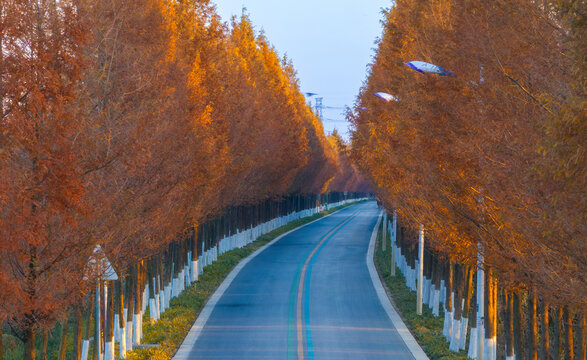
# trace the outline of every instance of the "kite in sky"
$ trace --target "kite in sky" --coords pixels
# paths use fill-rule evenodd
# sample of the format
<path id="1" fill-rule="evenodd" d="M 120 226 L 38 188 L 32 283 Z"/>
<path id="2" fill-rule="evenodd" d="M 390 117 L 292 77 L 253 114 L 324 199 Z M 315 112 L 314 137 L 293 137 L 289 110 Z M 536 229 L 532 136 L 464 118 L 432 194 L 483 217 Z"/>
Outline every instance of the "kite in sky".
<path id="1" fill-rule="evenodd" d="M 420 61 L 412 61 L 404 64 L 419 72 L 426 74 L 432 74 L 430 73 L 438 74 L 442 76 L 454 76 L 454 73 L 448 70 L 436 65 Z"/>

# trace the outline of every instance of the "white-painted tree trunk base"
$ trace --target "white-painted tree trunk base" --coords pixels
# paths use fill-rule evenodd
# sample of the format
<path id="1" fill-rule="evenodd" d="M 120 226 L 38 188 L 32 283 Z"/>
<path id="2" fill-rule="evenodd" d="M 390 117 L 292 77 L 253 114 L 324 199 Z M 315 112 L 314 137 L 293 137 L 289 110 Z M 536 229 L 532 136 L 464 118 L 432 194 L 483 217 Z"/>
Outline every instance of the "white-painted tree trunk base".
<path id="1" fill-rule="evenodd" d="M 137 327 L 138 334 L 139 344 L 142 339 L 143 335 L 143 312 L 141 312 L 138 321 L 138 329 Z"/>
<path id="2" fill-rule="evenodd" d="M 132 322 L 133 330 L 134 330 L 133 333 L 132 343 L 135 344 L 140 344 L 140 333 L 139 322 L 140 314 L 133 314 L 133 324 Z"/>
<path id="3" fill-rule="evenodd" d="M 167 285 L 166 287 L 164 282 L 160 285 L 162 286 L 161 291 L 161 306 L 159 311 L 160 311 L 162 315 L 167 309 Z"/>
<path id="4" fill-rule="evenodd" d="M 440 290 L 434 289 L 434 298 L 432 312 L 435 317 L 439 317 L 440 301 Z"/>
<path id="5" fill-rule="evenodd" d="M 149 314 L 152 321 L 156 321 L 158 320 L 157 315 L 157 310 L 155 298 L 150 298 L 149 301 Z"/>
<path id="6" fill-rule="evenodd" d="M 435 287 L 431 280 L 429 283 L 428 290 L 428 305 L 431 311 L 432 310 L 433 310 L 434 305 Z"/>
<path id="7" fill-rule="evenodd" d="M 483 360 L 492 360 L 491 357 L 491 350 L 489 345 L 491 339 L 484 338 L 483 356 Z"/>
<path id="8" fill-rule="evenodd" d="M 484 352 L 485 347 L 484 345 L 485 343 L 485 339 L 484 341 L 485 335 L 484 326 L 482 322 L 483 321 L 478 321 L 477 326 L 477 358 L 484 356 L 485 350 Z"/>
<path id="9" fill-rule="evenodd" d="M 172 283 L 172 293 L 171 298 L 174 298 L 178 296 L 180 291 L 179 284 L 179 275 L 178 273 L 177 277 L 174 277 Z"/>
<path id="10" fill-rule="evenodd" d="M 157 319 L 160 319 L 161 315 L 161 299 L 162 293 L 161 288 L 159 288 L 159 292 L 155 294 L 155 307 L 156 311 Z"/>
<path id="11" fill-rule="evenodd" d="M 191 278 L 191 274 L 189 262 L 185 267 L 184 271 L 185 279 L 184 286 L 184 290 L 188 288 L 191 284 L 192 283 Z"/>
<path id="12" fill-rule="evenodd" d="M 184 274 L 184 269 L 182 269 L 179 274 L 178 277 L 178 291 L 176 296 L 178 296 L 183 292 L 184 288 L 185 281 Z"/>
<path id="13" fill-rule="evenodd" d="M 460 335 L 461 333 L 459 348 L 460 350 L 465 349 L 466 345 L 466 341 L 468 328 L 468 318 L 464 317 L 463 317 L 461 321 L 461 326 Z"/>
<path id="14" fill-rule="evenodd" d="M 468 357 L 472 359 L 477 359 L 477 351 L 478 347 L 477 340 L 477 336 L 478 332 L 476 328 L 471 328 L 469 346 L 468 353 Z"/>
<path id="15" fill-rule="evenodd" d="M 422 287 L 423 285 L 422 293 L 423 291 L 423 296 L 422 301 L 424 305 L 428 305 L 429 301 L 429 288 L 428 283 L 429 285 L 429 280 L 425 277 L 424 276 Z"/>
<path id="16" fill-rule="evenodd" d="M 115 353 L 114 350 L 114 343 L 113 339 L 110 339 L 110 341 L 106 342 L 105 345 L 104 360 L 114 360 Z"/>
<path id="17" fill-rule="evenodd" d="M 507 356 L 507 354 L 505 359 L 508 360 L 516 360 L 516 358 L 515 354 L 512 356 Z"/>
<path id="18" fill-rule="evenodd" d="M 141 313 L 143 313 L 146 309 L 148 304 L 149 284 L 146 284 L 145 288 L 143 292 L 142 301 Z"/>
<path id="19" fill-rule="evenodd" d="M 114 337 L 115 341 L 119 343 L 120 341 L 120 333 L 119 318 L 119 314 L 115 314 L 114 317 Z"/>
<path id="20" fill-rule="evenodd" d="M 126 338 L 128 341 L 126 345 L 126 350 L 128 351 L 132 351 L 133 347 L 133 330 L 134 326 L 133 321 L 128 321 L 126 325 Z"/>
<path id="21" fill-rule="evenodd" d="M 446 292 L 445 281 L 443 280 L 441 280 L 440 293 L 440 302 L 444 304 L 445 302 L 446 296 Z"/>
<path id="22" fill-rule="evenodd" d="M 445 316 L 443 330 L 443 334 L 447 340 L 448 341 L 450 341 L 452 334 L 453 314 L 452 312 L 446 311 Z"/>
<path id="23" fill-rule="evenodd" d="M 454 314 L 455 308 L 458 306 L 455 301 L 455 293 L 453 292 L 451 292 L 451 301 L 453 305 L 452 308 L 453 306 L 453 316 Z"/>
<path id="24" fill-rule="evenodd" d="M 485 338 L 484 341 L 484 356 L 483 360 L 496 360 L 497 340 L 496 336 L 492 338 Z"/>
<path id="25" fill-rule="evenodd" d="M 164 313 L 166 304 L 165 293 L 165 289 L 164 287 L 160 289 L 159 298 L 159 305 L 158 303 L 159 309 L 159 314 L 161 315 Z"/>
<path id="26" fill-rule="evenodd" d="M 460 343 L 461 339 L 461 321 L 456 319 L 453 319 L 452 333 L 451 335 L 449 349 L 454 352 L 458 352 L 459 350 Z"/>
<path id="27" fill-rule="evenodd" d="M 192 278 L 193 282 L 197 281 L 199 277 L 198 266 L 198 261 L 196 260 L 192 260 Z"/>
<path id="28" fill-rule="evenodd" d="M 121 327 L 121 330 L 120 335 L 121 333 L 119 344 L 120 344 L 119 349 L 119 354 L 121 358 L 126 358 L 126 334 L 125 327 Z"/>
<path id="29" fill-rule="evenodd" d="M 83 340 L 82 344 L 81 359 L 82 360 L 86 360 L 88 359 L 89 347 L 90 341 L 88 340 Z"/>

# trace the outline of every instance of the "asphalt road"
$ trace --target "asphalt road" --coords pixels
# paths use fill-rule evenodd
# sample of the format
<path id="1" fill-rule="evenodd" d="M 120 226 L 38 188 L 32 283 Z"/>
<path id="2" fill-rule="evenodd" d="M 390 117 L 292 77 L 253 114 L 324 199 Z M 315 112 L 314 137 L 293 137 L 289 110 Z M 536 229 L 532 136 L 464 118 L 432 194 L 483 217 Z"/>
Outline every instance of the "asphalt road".
<path id="1" fill-rule="evenodd" d="M 366 258 L 370 237 L 379 213 L 375 201 L 349 207 L 291 233 L 267 248 L 244 266 L 217 302 L 194 344 L 184 343 L 183 347 L 189 346 L 192 350 L 184 351 L 183 359 L 415 359 L 380 303 L 369 274 Z"/>

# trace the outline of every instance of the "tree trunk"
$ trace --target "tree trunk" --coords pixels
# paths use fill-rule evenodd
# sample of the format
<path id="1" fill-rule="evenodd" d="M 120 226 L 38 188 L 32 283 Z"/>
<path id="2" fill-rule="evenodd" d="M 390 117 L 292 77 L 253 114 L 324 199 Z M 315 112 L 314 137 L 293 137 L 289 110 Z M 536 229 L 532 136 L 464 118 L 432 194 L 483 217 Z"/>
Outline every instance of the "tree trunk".
<path id="1" fill-rule="evenodd" d="M 125 299 L 124 295 L 123 278 L 121 277 L 117 282 L 118 292 L 117 290 L 119 296 L 117 304 L 118 305 L 119 323 L 118 325 L 120 329 L 120 357 L 125 359 L 126 355 L 126 318 L 124 312 L 125 305 L 124 300 Z"/>
<path id="2" fill-rule="evenodd" d="M 424 272 L 424 276 L 425 280 L 424 287 L 424 303 L 428 305 L 431 311 L 432 310 L 433 298 L 432 300 L 433 291 L 432 276 L 432 272 L 434 257 L 431 250 L 425 253 Z"/>
<path id="3" fill-rule="evenodd" d="M 579 337 L 580 345 L 579 360 L 583 360 L 587 359 L 587 348 L 586 319 L 585 312 L 580 313 L 579 322 Z"/>
<path id="4" fill-rule="evenodd" d="M 558 360 L 562 360 L 564 352 L 563 349 L 563 333 L 564 329 L 563 324 L 563 308 L 559 307 L 557 310 L 556 315 L 555 337 L 554 351 L 555 359 Z"/>
<path id="5" fill-rule="evenodd" d="M 105 315 L 103 310 L 105 309 L 104 298 L 104 290 L 103 281 L 99 281 L 96 291 L 96 311 L 95 320 L 96 324 L 95 339 L 95 359 L 102 359 L 103 341 L 103 335 L 102 335 L 105 330 L 104 325 Z"/>
<path id="6" fill-rule="evenodd" d="M 198 248 L 199 228 L 195 226 L 193 230 L 194 232 L 194 237 L 191 250 L 192 252 L 192 280 L 197 281 L 199 276 L 198 267 Z M 235 221 L 234 225 L 236 230 L 236 225 L 238 221 L 238 210 L 235 213 Z M 162 278 L 163 274 L 161 271 L 161 266 L 159 269 Z M 233 230 L 233 234 L 237 233 Z M 160 290 L 163 291 L 163 289 Z"/>
<path id="7" fill-rule="evenodd" d="M 82 356 L 82 360 L 86 360 L 89 352 L 91 331 L 94 312 L 95 302 L 95 297 L 92 291 L 89 295 L 90 297 L 90 306 L 88 310 L 87 324 L 84 337 L 83 343 Z"/>
<path id="8" fill-rule="evenodd" d="M 497 359 L 497 346 L 498 324 L 498 288 L 497 279 L 495 276 L 493 279 L 493 307 L 492 316 L 493 328 L 492 332 L 494 341 L 493 343 L 492 356 L 494 360 Z"/>
<path id="9" fill-rule="evenodd" d="M 65 360 L 66 351 L 67 345 L 67 338 L 68 332 L 67 334 L 68 326 L 68 317 L 66 316 L 63 321 L 60 337 L 60 342 L 58 359 L 61 360 Z"/>
<path id="10" fill-rule="evenodd" d="M 496 320 L 496 285 L 494 277 L 492 275 L 492 269 L 486 269 L 485 274 L 485 292 L 484 301 L 485 333 L 484 353 L 483 360 L 495 360 L 496 354 L 496 331 L 497 327 Z"/>
<path id="11" fill-rule="evenodd" d="M 471 292 L 472 292 L 470 311 L 471 326 L 470 327 L 470 337 L 468 353 L 468 357 L 472 359 L 477 359 L 478 341 L 477 318 L 477 303 L 476 282 L 477 281 L 473 280 Z M 472 277 L 475 272 L 472 268 L 471 273 Z"/>
<path id="12" fill-rule="evenodd" d="M 133 291 L 135 287 L 134 283 L 136 275 L 136 270 L 133 265 L 131 268 L 131 275 L 127 277 L 126 286 L 126 294 L 127 320 L 127 325 L 126 332 L 127 330 L 127 335 L 126 339 L 127 343 L 126 345 L 127 351 L 132 351 L 133 345 L 133 340 L 134 324 L 133 320 L 134 314 L 134 296 Z"/>
<path id="13" fill-rule="evenodd" d="M 381 248 L 384 253 L 386 249 L 387 235 L 387 213 L 384 209 L 383 217 L 383 221 L 382 222 L 383 226 L 382 235 Z"/>
<path id="14" fill-rule="evenodd" d="M 537 348 L 538 340 L 537 317 L 536 296 L 533 288 L 529 290 L 528 299 L 528 344 L 529 360 L 537 360 L 538 356 L 538 346 Z"/>
<path id="15" fill-rule="evenodd" d="M 465 286 L 463 310 L 462 314 L 461 341 L 459 348 L 465 350 L 466 344 L 467 333 L 470 313 L 471 299 L 473 295 L 474 291 L 473 276 L 473 270 L 467 265 L 464 270 L 465 272 Z"/>
<path id="16" fill-rule="evenodd" d="M 136 266 L 135 291 L 134 301 L 135 299 L 134 306 L 133 329 L 133 344 L 140 344 L 140 337 L 141 327 L 140 323 L 142 302 L 141 299 L 142 295 L 141 282 L 141 275 L 140 266 L 138 263 Z"/>
<path id="17" fill-rule="evenodd" d="M 514 358 L 514 322 L 514 296 L 513 292 L 506 292 L 505 295 L 506 300 L 504 306 L 506 310 L 506 324 L 505 328 L 506 338 L 506 359 L 510 360 Z"/>
<path id="18" fill-rule="evenodd" d="M 445 282 L 446 291 L 445 296 L 445 318 L 443 330 L 443 333 L 447 340 L 450 341 L 452 336 L 453 305 L 452 297 L 453 283 L 453 263 L 449 260 L 448 262 L 446 275 Z"/>
<path id="19" fill-rule="evenodd" d="M 81 360 L 82 340 L 83 317 L 82 315 L 82 306 L 80 305 L 75 307 L 75 328 L 73 346 L 73 360 Z"/>
<path id="20" fill-rule="evenodd" d="M 567 360 L 574 360 L 574 350 L 573 327 L 573 315 L 571 311 L 568 306 L 565 306 L 565 313 L 567 340 L 567 352 L 566 350 L 567 356 Z"/>
<path id="21" fill-rule="evenodd" d="M 4 359 L 3 352 L 3 338 L 2 340 L 3 335 L 2 326 L 3 328 L 3 324 L 0 320 L 0 360 L 2 360 Z M 0 40 L 0 44 L 1 46 L 1 42 Z M 1 58 L 1 54 L 0 56 Z"/>
<path id="22" fill-rule="evenodd" d="M 549 329 L 550 331 L 549 320 L 549 304 L 543 301 L 542 325 L 542 360 L 550 360 L 550 336 Z"/>
<path id="23" fill-rule="evenodd" d="M 434 295 L 434 303 L 432 309 L 433 315 L 437 317 L 439 316 L 440 304 L 441 279 L 441 265 L 440 258 L 436 257 L 434 262 L 435 270 L 433 275 L 434 289 L 435 294 Z"/>
<path id="24" fill-rule="evenodd" d="M 33 329 L 29 327 L 24 330 L 24 337 L 23 335 L 24 343 L 24 350 L 23 359 L 26 360 L 35 360 L 36 355 L 35 342 L 35 337 L 36 335 Z"/>
<path id="25" fill-rule="evenodd" d="M 156 312 L 155 291 L 155 287 L 154 268 L 153 259 L 149 259 L 147 262 L 147 279 L 149 282 L 149 287 L 148 291 L 149 295 L 149 319 L 152 326 L 157 319 Z"/>
<path id="26" fill-rule="evenodd" d="M 416 311 L 418 315 L 422 315 L 423 296 L 424 268 L 424 228 L 422 224 L 420 224 L 419 238 L 418 255 L 418 268 L 416 269 L 417 275 L 417 309 Z"/>
<path id="27" fill-rule="evenodd" d="M 49 335 L 50 331 L 48 329 L 44 329 L 43 332 L 43 336 L 41 352 L 41 358 L 44 360 L 48 360 L 48 343 Z"/>
<path id="28" fill-rule="evenodd" d="M 455 287 L 454 316 L 452 334 L 450 344 L 450 350 L 454 352 L 458 352 L 460 347 L 462 310 L 462 307 L 461 307 L 465 281 L 464 282 L 465 270 L 463 266 L 455 266 L 455 278 L 456 282 Z"/>
<path id="29" fill-rule="evenodd" d="M 522 328 L 522 308 L 521 303 L 520 292 L 516 291 L 514 294 L 514 307 L 513 311 L 514 315 L 514 340 L 515 348 L 514 352 L 517 359 L 524 359 L 523 354 L 523 350 L 521 345 L 522 333 L 523 329 Z"/>
<path id="30" fill-rule="evenodd" d="M 161 314 L 160 307 L 161 294 L 160 283 L 161 275 L 159 271 L 160 267 L 161 259 L 161 255 L 159 254 L 153 258 L 153 275 L 155 299 L 155 311 L 157 315 L 157 320 L 159 320 Z M 194 281 L 192 269 L 192 264 L 191 259 L 193 258 L 193 254 L 191 254 L 191 243 L 193 242 L 193 238 L 191 236 L 187 245 L 186 250 L 190 256 L 188 259 L 190 261 L 186 269 L 187 276 L 190 280 L 190 284 Z"/>
<path id="31" fill-rule="evenodd" d="M 392 234 L 390 238 L 391 254 L 391 276 L 395 277 L 396 273 L 396 257 L 397 235 L 397 219 L 396 221 L 397 216 L 395 211 L 394 210 L 393 216 L 393 220 L 391 226 L 391 234 Z"/>
<path id="32" fill-rule="evenodd" d="M 165 281 L 166 283 L 165 273 L 163 270 L 163 265 L 166 256 L 166 252 L 158 257 L 157 267 L 158 277 L 159 303 L 159 315 L 163 314 L 166 308 L 166 304 Z M 193 281 L 197 281 L 197 250 L 192 250 Z M 193 248 L 197 247 L 197 234 L 194 228 L 194 238 L 192 243 L 195 244 Z"/>
<path id="33" fill-rule="evenodd" d="M 106 360 L 114 360 L 114 311 L 115 313 L 114 304 L 114 289 L 113 282 L 111 279 L 108 283 L 108 298 L 104 300 L 107 304 L 106 322 L 106 326 L 104 330 L 105 336 L 105 352 L 104 350 Z"/>

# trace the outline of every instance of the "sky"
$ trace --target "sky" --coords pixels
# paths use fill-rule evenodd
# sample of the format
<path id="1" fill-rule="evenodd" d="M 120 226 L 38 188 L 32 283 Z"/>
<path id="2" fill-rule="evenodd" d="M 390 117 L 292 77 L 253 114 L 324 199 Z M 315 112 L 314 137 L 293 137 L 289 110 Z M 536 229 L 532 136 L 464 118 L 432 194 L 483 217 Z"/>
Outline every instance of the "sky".
<path id="1" fill-rule="evenodd" d="M 300 81 L 300 88 L 303 93 L 310 92 L 320 94 L 316 97 L 323 97 L 323 105 L 338 108 L 346 106 L 352 107 L 359 90 L 366 77 L 367 65 L 371 62 L 375 52 L 375 42 L 382 32 L 381 20 L 383 16 L 381 11 L 392 6 L 392 0 L 336 0 L 213 0 L 223 21 L 229 21 L 233 15 L 240 16 L 244 6 L 258 32 L 262 30 L 281 56 L 285 54 L 292 60 Z M 348 124 L 345 119 L 342 109 L 324 109 L 324 127 L 326 134 L 336 129 L 347 141 L 349 137 Z"/>

